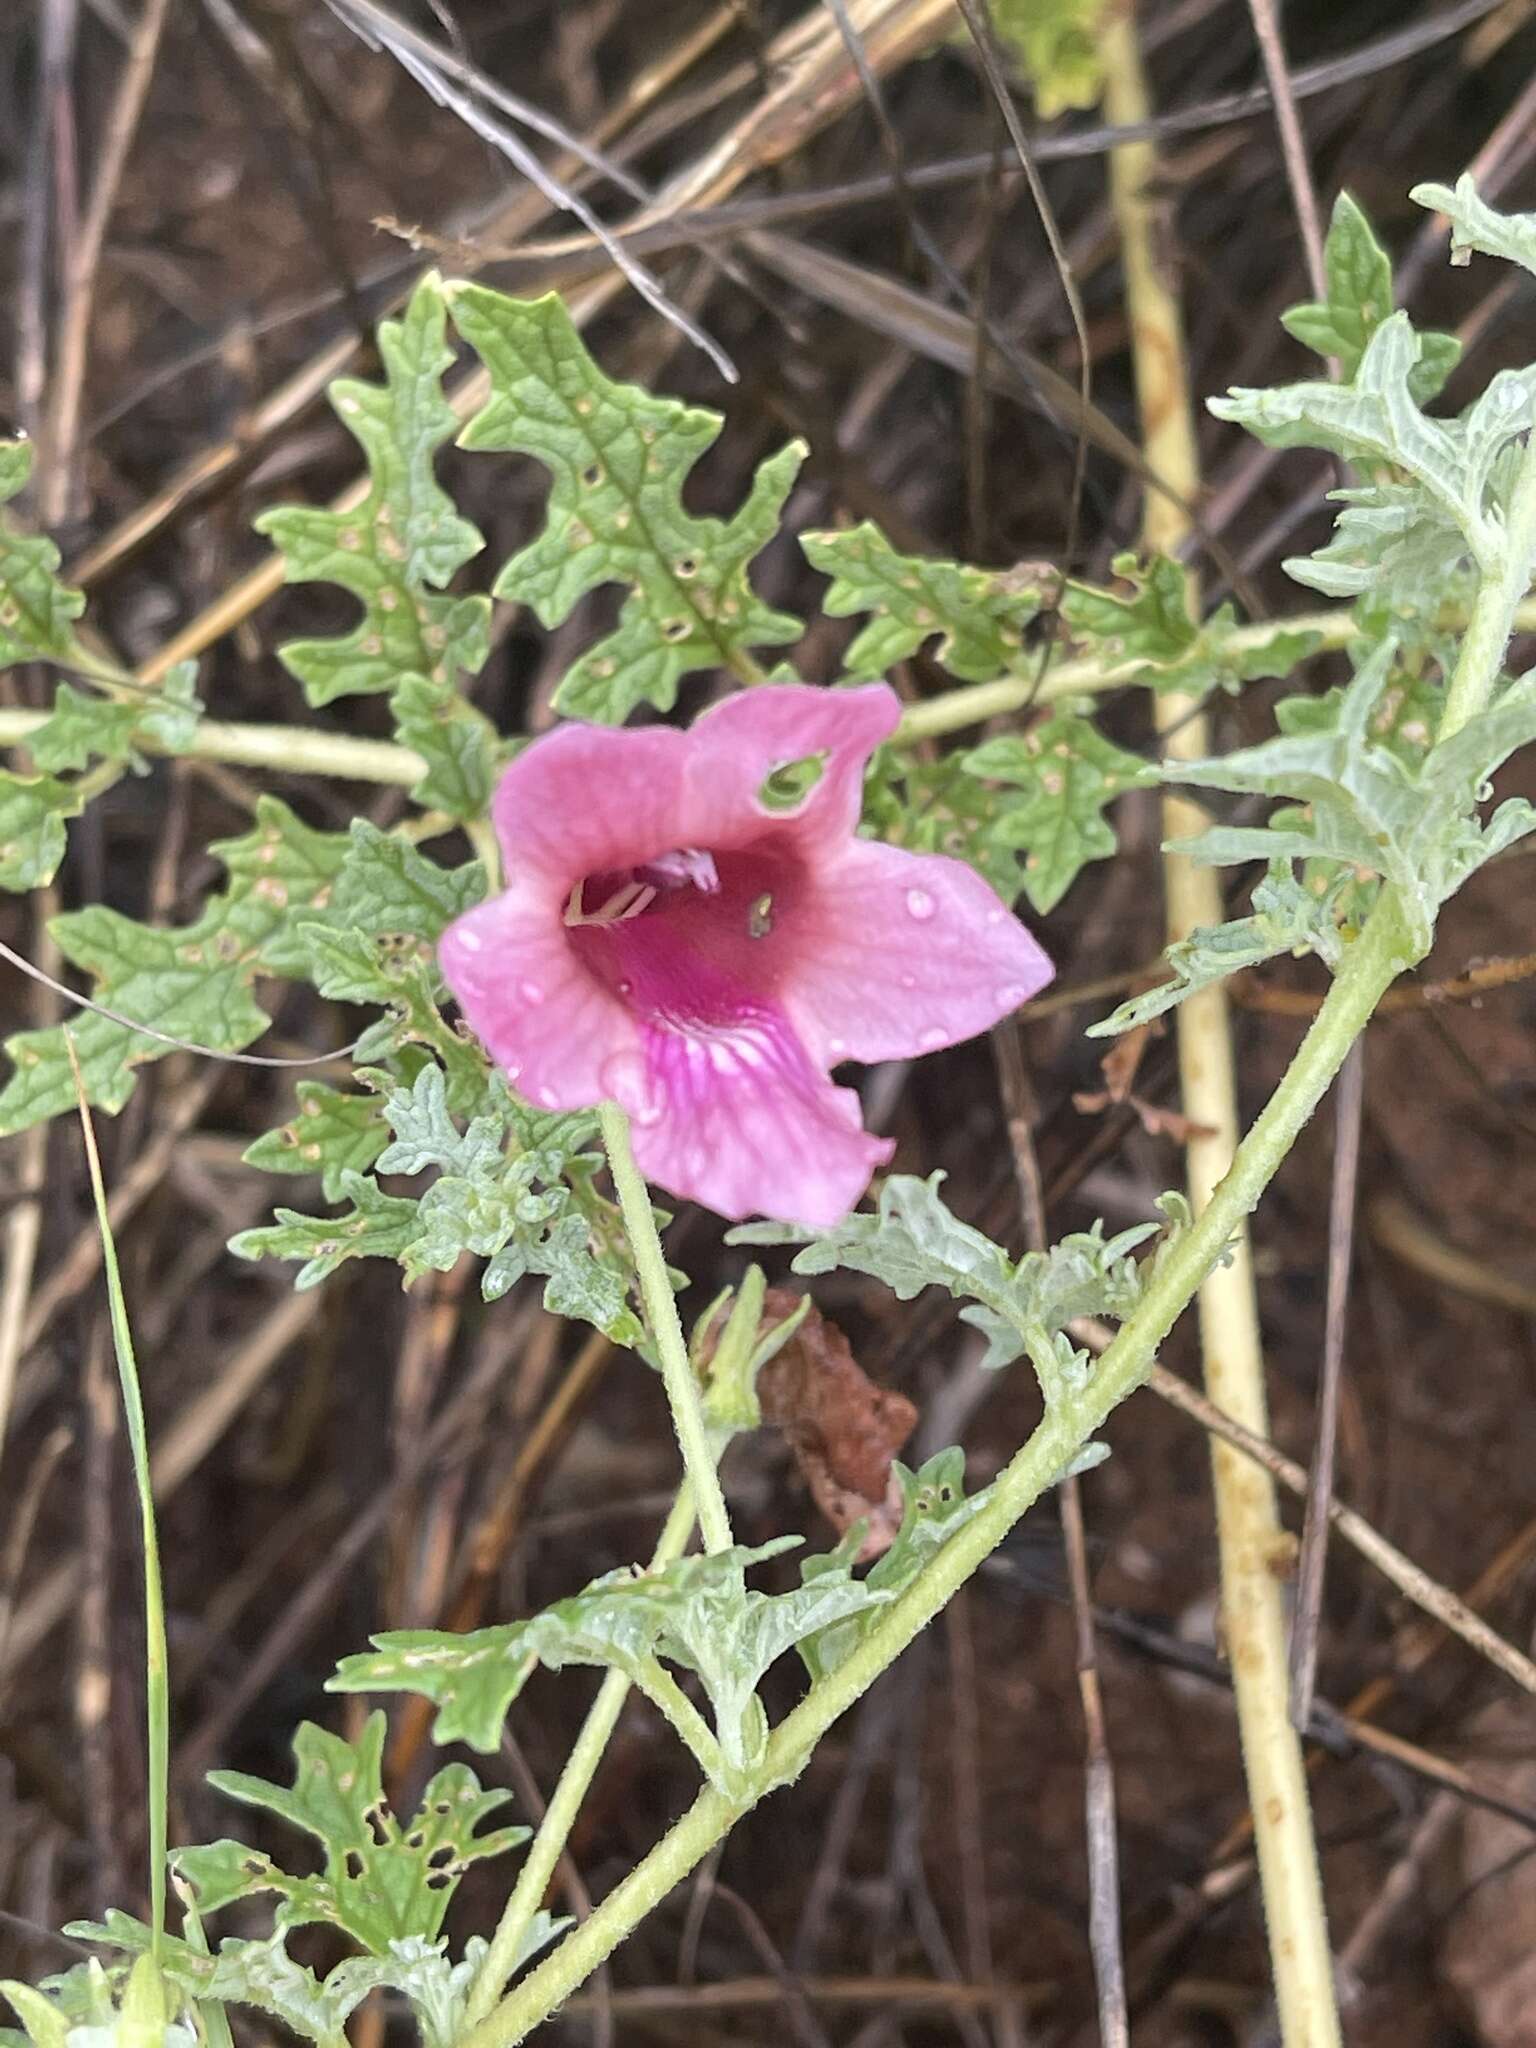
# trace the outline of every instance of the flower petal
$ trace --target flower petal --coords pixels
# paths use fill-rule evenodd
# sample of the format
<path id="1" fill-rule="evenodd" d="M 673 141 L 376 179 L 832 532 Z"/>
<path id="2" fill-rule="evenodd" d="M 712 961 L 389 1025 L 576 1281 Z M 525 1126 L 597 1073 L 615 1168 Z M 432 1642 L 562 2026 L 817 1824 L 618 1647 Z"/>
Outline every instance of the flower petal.
<path id="1" fill-rule="evenodd" d="M 864 770 L 872 751 L 895 731 L 902 715 L 898 698 L 884 683 L 846 690 L 793 684 L 761 686 L 732 695 L 702 714 L 691 729 L 692 753 L 688 784 L 690 842 L 726 847 L 742 843 L 743 823 L 750 838 L 776 825 L 797 839 L 828 840 L 853 833 L 861 813 Z M 823 772 L 799 805 L 778 811 L 760 802 L 762 786 L 776 770 L 821 754 L 826 756 Z"/>
<path id="2" fill-rule="evenodd" d="M 541 900 L 535 886 L 523 885 L 483 903 L 451 923 L 438 943 L 441 968 L 472 1030 L 525 1099 L 545 1108 L 574 1109 L 592 1106 L 607 1096 L 603 1070 L 616 1058 L 632 1052 L 638 1041 L 637 1025 L 622 1002 L 589 973 L 574 954 L 558 910 Z"/>
<path id="3" fill-rule="evenodd" d="M 569 723 L 535 740 L 508 765 L 494 794 L 492 814 L 509 877 L 539 876 L 563 900 L 572 883 L 586 875 L 634 865 L 688 843 L 678 835 L 691 750 L 690 734 L 664 726 L 632 730 Z"/>
<path id="4" fill-rule="evenodd" d="M 682 849 L 730 850 L 777 832 L 792 840 L 829 840 L 852 831 L 858 819 L 865 762 L 899 722 L 900 703 L 884 684 L 847 691 L 800 685 L 766 686 L 734 695 L 706 713 L 687 732 L 667 727 L 609 728 L 570 723 L 538 738 L 510 763 L 494 795 L 492 813 L 510 877 L 539 875 L 555 892 L 586 875 L 637 866 Z M 761 786 L 776 769 L 820 753 L 828 756 L 822 775 L 799 806 L 779 812 L 760 801 Z"/>
<path id="5" fill-rule="evenodd" d="M 830 1066 L 844 1060 L 874 1061 L 911 1056 L 963 1041 L 989 1028 L 1049 982 L 1054 970 L 1043 950 L 977 872 L 957 860 L 856 840 L 816 869 L 814 897 L 798 911 L 797 957 L 782 986 L 782 1000 L 813 1059 Z"/>
<path id="6" fill-rule="evenodd" d="M 641 1051 L 608 1065 L 608 1090 L 632 1114 L 635 1157 L 649 1180 L 676 1195 L 691 1199 L 735 1222 L 756 1214 L 817 1228 L 831 1227 L 855 1206 L 876 1167 L 892 1156 L 893 1144 L 862 1131 L 858 1098 L 852 1090 L 836 1087 L 815 1069 L 782 1014 L 767 1004 L 723 1027 L 678 1029 L 652 1024 L 643 1029 Z"/>

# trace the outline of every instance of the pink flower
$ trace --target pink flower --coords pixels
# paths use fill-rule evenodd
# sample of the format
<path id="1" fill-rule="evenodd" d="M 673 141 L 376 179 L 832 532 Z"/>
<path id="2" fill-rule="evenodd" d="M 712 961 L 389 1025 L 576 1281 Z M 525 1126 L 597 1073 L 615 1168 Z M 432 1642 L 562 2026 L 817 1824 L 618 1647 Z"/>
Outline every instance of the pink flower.
<path id="1" fill-rule="evenodd" d="M 690 729 L 563 726 L 529 746 L 506 770 L 492 806 L 510 885 L 457 920 L 441 939 L 441 967 L 471 1027 L 528 1101 L 566 1111 L 614 1099 L 631 1115 L 636 1161 L 652 1183 L 737 1221 L 755 1213 L 823 1228 L 847 1214 L 894 1147 L 862 1130 L 856 1093 L 832 1084 L 828 1070 L 844 1060 L 881 1061 L 945 1047 L 981 1032 L 1036 993 L 1053 972 L 1042 950 L 975 871 L 953 859 L 907 852 L 856 837 L 866 760 L 898 725 L 899 702 L 884 684 L 847 691 L 795 685 L 755 687 L 708 710 Z M 820 764 L 813 786 L 788 803 L 764 790 L 770 775 L 795 763 Z"/>

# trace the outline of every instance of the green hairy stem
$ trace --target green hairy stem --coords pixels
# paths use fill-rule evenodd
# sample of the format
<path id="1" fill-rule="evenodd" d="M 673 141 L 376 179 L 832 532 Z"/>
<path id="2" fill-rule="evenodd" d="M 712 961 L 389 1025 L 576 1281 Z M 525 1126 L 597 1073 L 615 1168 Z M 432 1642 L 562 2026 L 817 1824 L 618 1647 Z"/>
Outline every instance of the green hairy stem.
<path id="1" fill-rule="evenodd" d="M 711 1553 L 730 1548 L 732 1537 L 696 1379 L 688 1351 L 646 1187 L 634 1160 L 627 1117 L 616 1104 L 604 1104 L 598 1115 L 626 1230 L 633 1250 L 648 1326 L 661 1360 L 663 1381 L 706 1548 Z"/>

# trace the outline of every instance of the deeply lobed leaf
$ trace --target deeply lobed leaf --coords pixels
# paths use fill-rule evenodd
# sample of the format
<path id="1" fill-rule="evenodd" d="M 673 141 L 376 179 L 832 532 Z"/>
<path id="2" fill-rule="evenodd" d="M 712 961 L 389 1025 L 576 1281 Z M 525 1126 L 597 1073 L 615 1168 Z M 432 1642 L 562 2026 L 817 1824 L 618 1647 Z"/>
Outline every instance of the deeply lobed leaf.
<path id="1" fill-rule="evenodd" d="M 505 1853 L 528 1838 L 527 1828 L 501 1828 L 482 1835 L 481 1822 L 506 1805 L 509 1794 L 485 1791 L 462 1763 L 446 1766 L 426 1786 L 416 1815 L 404 1826 L 388 1809 L 382 1785 L 382 1756 L 386 1722 L 382 1712 L 370 1716 L 355 1744 L 305 1722 L 292 1743 L 297 1773 L 291 1789 L 230 1770 L 209 1773 L 209 1785 L 241 1803 L 266 1810 L 314 1837 L 322 1849 L 324 1868 L 317 1876 L 293 1877 L 262 1853 L 228 1840 L 176 1852 L 175 1865 L 203 1911 L 215 1911 L 243 1898 L 265 1893 L 277 1895 L 277 1931 L 318 1922 L 337 1926 L 369 1954 L 385 1957 L 400 1938 L 435 1939 L 459 1878 L 472 1862 Z"/>
<path id="2" fill-rule="evenodd" d="M 362 615 L 350 633 L 288 643 L 280 656 L 317 707 L 354 694 L 390 693 L 402 740 L 428 759 L 428 772 L 413 793 L 418 800 L 462 817 L 480 815 L 488 798 L 498 753 L 493 727 L 458 693 L 458 675 L 478 673 L 488 652 L 490 605 L 484 595 L 446 596 L 445 586 L 485 544 L 437 480 L 434 460 L 459 423 L 441 385 L 451 361 L 442 282 L 430 276 L 419 284 L 399 321 L 382 321 L 377 335 L 386 378 L 379 386 L 350 378 L 332 386 L 331 403 L 367 458 L 369 489 L 359 504 L 338 512 L 316 507 L 279 507 L 256 522 L 282 553 L 288 582 L 330 582 L 352 594 Z"/>
<path id="3" fill-rule="evenodd" d="M 562 302 L 553 295 L 527 303 L 475 284 L 451 287 L 454 325 L 479 355 L 490 378 L 491 398 L 460 436 L 466 448 L 514 450 L 535 456 L 551 473 L 545 529 L 507 562 L 495 584 L 496 595 L 527 604 L 546 628 L 562 623 L 586 593 L 615 581 L 629 588 L 616 629 L 585 652 L 565 674 L 554 701 L 566 714 L 604 723 L 620 723 L 641 701 L 669 710 L 682 675 L 718 666 L 753 675 L 752 649 L 798 639 L 801 622 L 766 605 L 748 582 L 747 567 L 778 530 L 785 500 L 807 450 L 794 442 L 760 465 L 745 503 L 728 522 L 691 514 L 681 496 L 692 469 L 720 432 L 720 416 L 609 379 L 591 358 Z"/>
<path id="4" fill-rule="evenodd" d="M 999 806 L 989 833 L 991 843 L 1023 852 L 1023 886 L 1034 908 L 1043 914 L 1055 907 L 1087 864 L 1115 853 L 1115 834 L 1103 816 L 1104 808 L 1125 791 L 1158 781 L 1158 769 L 1105 739 L 1086 716 L 1087 704 L 1072 701 L 1021 736 L 1003 735 L 963 754 L 962 765 L 969 775 L 1007 785 L 1011 792 Z"/>
<path id="5" fill-rule="evenodd" d="M 96 999 L 113 1010 L 165 1033 L 219 1050 L 240 1050 L 265 1032 L 270 1021 L 251 993 L 257 975 L 301 972 L 294 931 L 305 911 L 326 903 L 345 856 L 345 836 L 314 831 L 274 796 L 262 796 L 252 832 L 210 848 L 229 869 L 230 882 L 191 926 L 166 929 L 143 925 L 99 904 L 52 919 L 50 929 L 66 958 L 92 975 Z M 71 1109 L 77 1099 L 62 1027 L 16 1033 L 5 1042 L 14 1070 L 0 1097 L 0 1136 Z M 87 1011 L 69 1024 L 89 1101 L 112 1112 L 122 1107 L 134 1087 L 135 1068 L 174 1049 L 98 1013 Z"/>
<path id="6" fill-rule="evenodd" d="M 876 679 L 932 642 L 934 659 L 960 680 L 985 681 L 1015 670 L 1022 656 L 1025 629 L 1041 608 L 1043 592 L 1038 578 L 974 568 L 951 561 L 900 554 L 870 521 L 848 530 L 802 534 L 801 547 L 812 566 L 833 579 L 822 605 L 832 616 L 873 615 L 846 651 L 845 670 L 850 680 Z"/>

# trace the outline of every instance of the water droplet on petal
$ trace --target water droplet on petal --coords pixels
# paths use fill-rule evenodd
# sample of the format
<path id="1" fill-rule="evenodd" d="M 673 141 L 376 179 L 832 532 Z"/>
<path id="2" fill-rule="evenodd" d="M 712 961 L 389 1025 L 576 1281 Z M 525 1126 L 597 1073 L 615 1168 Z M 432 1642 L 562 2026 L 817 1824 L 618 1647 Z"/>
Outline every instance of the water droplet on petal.
<path id="1" fill-rule="evenodd" d="M 479 951 L 482 944 L 481 938 L 473 929 L 466 925 L 460 929 L 456 936 L 456 942 L 464 951 L 472 953 Z"/>
<path id="2" fill-rule="evenodd" d="M 846 1053 L 846 1042 L 841 1036 L 834 1036 L 828 1039 L 828 1050 L 832 1056 L 840 1058 Z"/>
<path id="3" fill-rule="evenodd" d="M 909 973 L 903 973 L 900 979 L 901 985 L 906 991 L 916 989 L 917 983 L 915 975 Z"/>
<path id="4" fill-rule="evenodd" d="M 986 922 L 988 926 L 995 926 L 1002 922 L 1006 914 L 1002 907 L 990 909 L 986 916 Z"/>
<path id="5" fill-rule="evenodd" d="M 519 984 L 521 996 L 529 1006 L 536 1006 L 544 1001 L 545 991 L 540 983 L 527 978 Z"/>
<path id="6" fill-rule="evenodd" d="M 555 1090 L 547 1086 L 540 1088 L 537 1092 L 539 1101 L 545 1106 L 551 1108 L 557 1106 L 558 1097 Z"/>
<path id="7" fill-rule="evenodd" d="M 929 1051 L 937 1049 L 949 1043 L 949 1034 L 941 1027 L 928 1027 L 920 1034 L 920 1044 L 923 1050 Z"/>
<path id="8" fill-rule="evenodd" d="M 621 979 L 616 984 L 616 993 L 622 997 L 628 997 L 633 991 L 633 983 L 627 979 Z"/>
<path id="9" fill-rule="evenodd" d="M 927 891 L 913 887 L 906 892 L 906 903 L 909 914 L 917 921 L 926 921 L 932 917 L 937 907 L 934 898 Z"/>
<path id="10" fill-rule="evenodd" d="M 1020 984 L 1009 984 L 999 988 L 994 992 L 996 1002 L 1007 1010 L 1015 1009 L 1027 999 L 1027 990 Z"/>
<path id="11" fill-rule="evenodd" d="M 523 1071 L 520 1063 L 502 1063 L 502 1071 L 506 1079 L 510 1082 L 515 1082 Z"/>

